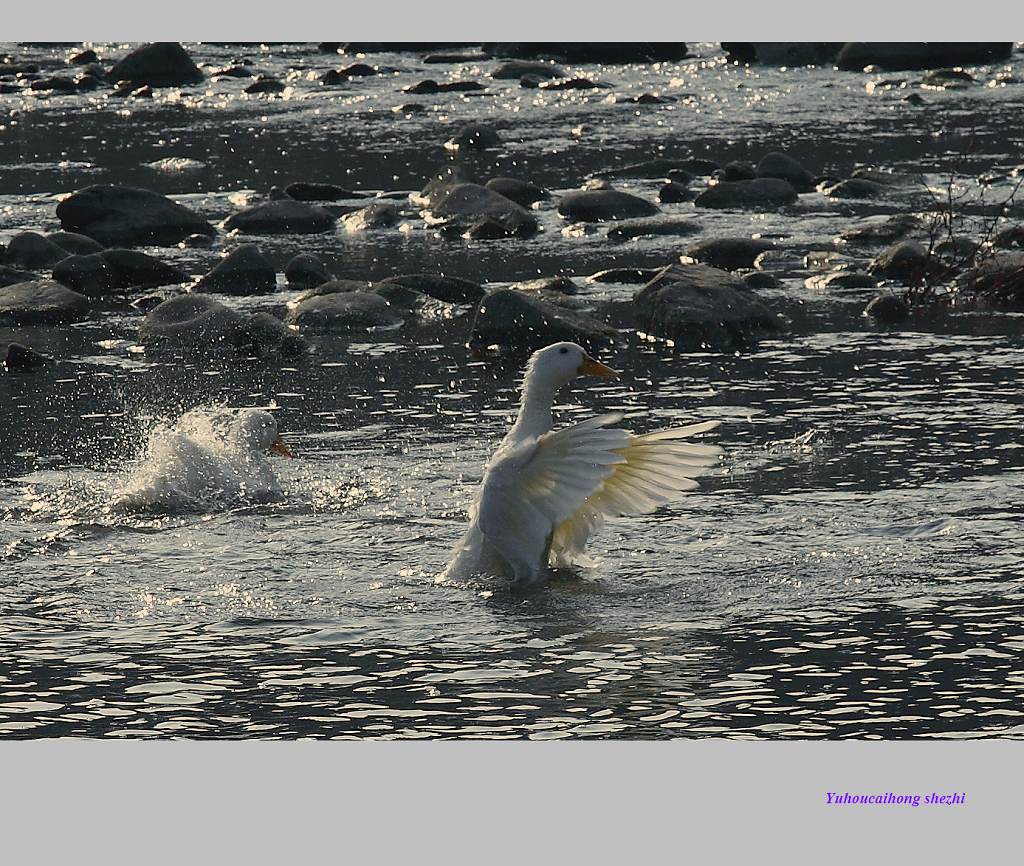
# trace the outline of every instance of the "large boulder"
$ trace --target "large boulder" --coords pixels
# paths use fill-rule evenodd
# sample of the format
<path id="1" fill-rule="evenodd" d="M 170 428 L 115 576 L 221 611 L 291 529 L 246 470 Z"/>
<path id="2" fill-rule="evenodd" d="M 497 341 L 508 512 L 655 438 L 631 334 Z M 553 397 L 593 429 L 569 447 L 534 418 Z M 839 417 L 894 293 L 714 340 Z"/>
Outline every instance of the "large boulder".
<path id="1" fill-rule="evenodd" d="M 89 298 L 51 280 L 34 280 L 0 287 L 0 323 L 24 325 L 55 324 L 80 320 L 88 313 L 90 306 Z"/>
<path id="2" fill-rule="evenodd" d="M 287 198 L 281 198 L 264 202 L 244 209 L 229 216 L 224 222 L 224 228 L 250 234 L 293 233 L 317 233 L 333 230 L 337 218 L 325 209 L 318 206 Z"/>
<path id="3" fill-rule="evenodd" d="M 139 340 L 148 352 L 184 355 L 277 354 L 295 356 L 305 351 L 305 342 L 282 322 L 266 314 L 246 316 L 203 294 L 187 294 L 168 299 L 150 310 L 139 329 Z"/>
<path id="4" fill-rule="evenodd" d="M 508 289 L 503 289 L 490 294 L 481 300 L 477 308 L 470 337 L 470 345 L 479 348 L 496 345 L 526 350 L 533 350 L 558 341 L 574 341 L 588 348 L 597 348 L 614 340 L 617 336 L 615 329 L 588 314 L 556 305 L 542 298 Z"/>
<path id="5" fill-rule="evenodd" d="M 87 255 L 68 256 L 52 268 L 53 279 L 67 287 L 90 297 L 98 297 L 127 289 L 153 287 L 185 282 L 189 277 L 183 270 L 139 251 L 114 248 Z"/>
<path id="6" fill-rule="evenodd" d="M 485 187 L 500 194 L 525 208 L 530 208 L 533 203 L 548 198 L 549 194 L 546 190 L 530 182 L 508 177 L 496 177 L 486 182 Z"/>
<path id="7" fill-rule="evenodd" d="M 151 244 L 162 245 L 174 245 L 194 234 L 213 236 L 216 232 L 212 225 L 187 208 L 149 190 L 131 187 L 106 185 L 94 185 L 74 193 L 59 203 L 56 212 L 64 231 L 83 234 L 107 246 Z"/>
<path id="8" fill-rule="evenodd" d="M 110 81 L 128 81 L 135 85 L 147 85 L 156 87 L 185 85 L 198 83 L 204 80 L 203 73 L 198 69 L 185 49 L 178 42 L 155 42 L 136 49 L 114 65 L 107 76 Z"/>
<path id="9" fill-rule="evenodd" d="M 801 66 L 831 63 L 844 43 L 827 42 L 722 42 L 722 46 L 731 60 L 749 64 L 756 63 L 774 66 Z"/>
<path id="10" fill-rule="evenodd" d="M 517 61 L 513 60 L 500 65 L 490 74 L 493 79 L 519 80 L 527 74 L 542 79 L 563 78 L 567 76 L 564 70 L 550 62 L 521 60 Z"/>
<path id="11" fill-rule="evenodd" d="M 1013 42 L 926 42 L 918 43 L 886 42 L 876 43 L 850 42 L 844 44 L 837 57 L 836 64 L 840 69 L 858 71 L 868 66 L 875 66 L 891 71 L 944 68 L 989 63 L 1009 58 L 1013 49 Z"/>
<path id="12" fill-rule="evenodd" d="M 243 244 L 230 251 L 225 257 L 197 282 L 193 290 L 201 292 L 214 292 L 244 295 L 272 292 L 276 290 L 276 270 L 273 264 L 255 244 Z"/>
<path id="13" fill-rule="evenodd" d="M 431 180 L 420 194 L 412 197 L 413 202 L 424 207 L 430 217 L 436 220 L 445 220 L 457 226 L 471 228 L 476 221 L 483 219 L 496 223 L 508 236 L 529 237 L 537 231 L 538 225 L 535 217 L 524 208 L 494 190 L 466 180 L 456 172 L 442 175 Z"/>
<path id="14" fill-rule="evenodd" d="M 495 43 L 482 44 L 482 50 L 496 57 L 523 59 L 549 58 L 553 57 L 573 63 L 644 63 L 682 60 L 688 56 L 687 45 L 682 42 L 589 42 L 567 43 L 538 42 L 534 43 Z"/>
<path id="15" fill-rule="evenodd" d="M 868 272 L 876 277 L 908 283 L 918 281 L 928 274 L 935 266 L 924 246 L 916 241 L 904 241 L 886 248 L 871 261 L 868 267 Z"/>
<path id="16" fill-rule="evenodd" d="M 401 286 L 450 304 L 477 304 L 486 294 L 484 288 L 477 283 L 460 278 L 437 274 L 421 273 L 392 276 L 380 281 L 380 285 L 393 284 Z"/>
<path id="17" fill-rule="evenodd" d="M 679 346 L 689 350 L 705 348 L 721 351 L 729 351 L 750 344 L 765 334 L 778 329 L 778 321 L 772 313 L 741 280 L 726 272 L 701 264 L 668 266 L 638 292 L 634 299 L 634 307 L 638 326 L 654 334 L 671 339 Z"/>
<path id="18" fill-rule="evenodd" d="M 347 232 L 358 232 L 370 229 L 394 227 L 401 221 L 401 211 L 393 202 L 385 200 L 377 200 L 358 210 L 345 215 L 341 220 L 342 225 Z"/>
<path id="19" fill-rule="evenodd" d="M 756 259 L 764 252 L 774 248 L 774 244 L 768 240 L 739 237 L 740 238 L 716 238 L 699 241 L 686 249 L 685 257 L 695 262 L 726 270 L 735 270 L 754 267 Z"/>
<path id="20" fill-rule="evenodd" d="M 68 256 L 68 251 L 42 235 L 35 232 L 27 231 L 15 235 L 8 244 L 4 260 L 7 265 L 18 268 L 43 268 L 50 267 Z"/>
<path id="21" fill-rule="evenodd" d="M 756 167 L 757 178 L 771 178 L 783 180 L 791 184 L 797 192 L 811 192 L 815 187 L 813 175 L 797 161 L 785 153 L 777 152 L 770 152 L 761 158 Z"/>
<path id="22" fill-rule="evenodd" d="M 958 277 L 957 284 L 962 291 L 981 296 L 1000 306 L 1007 305 L 1018 309 L 1024 306 L 1024 252 L 1017 249 L 999 252 L 983 260 Z"/>
<path id="23" fill-rule="evenodd" d="M 636 218 L 651 216 L 659 213 L 659 208 L 651 202 L 625 192 L 613 189 L 588 189 L 570 192 L 563 196 L 558 206 L 558 212 L 562 216 L 575 221 L 588 222 L 595 222 Z"/>
<path id="24" fill-rule="evenodd" d="M 295 289 L 307 289 L 330 281 L 332 277 L 326 266 L 319 257 L 311 253 L 302 253 L 295 256 L 286 264 L 284 274 L 289 287 Z"/>
<path id="25" fill-rule="evenodd" d="M 36 279 L 36 274 L 18 269 L 0 265 L 0 287 L 20 283 L 32 281 Z"/>
<path id="26" fill-rule="evenodd" d="M 45 238 L 63 249 L 69 254 L 86 255 L 104 250 L 104 246 L 92 238 L 85 235 L 72 232 L 60 231 L 47 234 Z"/>
<path id="27" fill-rule="evenodd" d="M 610 241 L 619 242 L 642 237 L 658 236 L 683 237 L 699 233 L 703 229 L 699 224 L 691 220 L 672 217 L 654 217 L 656 218 L 617 221 L 608 231 L 607 236 Z"/>
<path id="28" fill-rule="evenodd" d="M 454 150 L 484 150 L 498 147 L 501 143 L 501 138 L 499 134 L 494 128 L 487 125 L 473 123 L 461 127 L 445 144 L 446 148 Z"/>
<path id="29" fill-rule="evenodd" d="M 698 195 L 694 201 L 695 206 L 718 209 L 773 209 L 796 202 L 799 198 L 796 189 L 787 181 L 774 178 L 759 178 L 755 180 L 728 182 L 720 182 L 707 188 Z"/>
<path id="30" fill-rule="evenodd" d="M 311 296 L 295 304 L 288 313 L 286 321 L 304 330 L 329 331 L 364 330 L 370 328 L 392 327 L 401 325 L 404 319 L 393 310 L 386 298 L 372 292 L 356 291 L 343 291 Z"/>

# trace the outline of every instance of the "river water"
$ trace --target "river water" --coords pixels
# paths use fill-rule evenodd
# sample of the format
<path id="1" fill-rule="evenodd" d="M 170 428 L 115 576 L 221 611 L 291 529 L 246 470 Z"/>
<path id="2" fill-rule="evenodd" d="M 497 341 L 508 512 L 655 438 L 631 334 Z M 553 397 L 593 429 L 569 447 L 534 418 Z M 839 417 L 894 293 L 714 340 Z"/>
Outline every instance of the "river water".
<path id="1" fill-rule="evenodd" d="M 617 409 L 637 431 L 715 417 L 725 457 L 693 494 L 646 517 L 611 521 L 590 545 L 597 565 L 524 591 L 496 582 L 437 585 L 485 462 L 513 417 L 519 361 L 467 353 L 468 317 L 393 330 L 311 338 L 312 353 L 285 365 L 255 359 L 163 362 L 137 350 L 138 312 L 113 303 L 78 325 L 0 329 L 0 341 L 17 338 L 59 361 L 38 373 L 0 375 L 0 737 L 466 738 L 958 738 L 1024 735 L 1024 443 L 1021 439 L 1024 314 L 966 315 L 884 331 L 859 314 L 871 293 L 828 294 L 805 288 L 803 271 L 761 295 L 789 321 L 787 330 L 742 354 L 684 353 L 629 333 L 602 360 L 624 372 L 620 382 L 578 385 L 563 394 L 562 421 Z M 915 172 L 935 186 L 958 159 L 965 174 L 991 173 L 997 187 L 1023 157 L 1024 59 L 972 70 L 978 82 L 962 90 L 919 89 L 920 73 L 880 75 L 731 66 L 710 42 L 681 63 L 572 69 L 611 86 L 606 90 L 541 93 L 487 77 L 497 60 L 430 66 L 411 54 L 377 54 L 368 61 L 396 71 L 325 89 L 315 76 L 349 62 L 303 46 L 187 45 L 197 62 L 219 67 L 241 58 L 289 83 L 283 97 L 246 97 L 241 79 L 117 102 L 102 95 L 0 95 L 0 242 L 21 230 L 56 230 L 55 197 L 94 182 L 135 184 L 178 197 L 212 220 L 223 218 L 248 196 L 299 179 L 381 191 L 418 190 L 431 170 L 458 158 L 483 177 L 511 173 L 560 191 L 578 186 L 588 173 L 640 159 L 691 154 L 726 162 L 784 149 L 820 175 L 846 176 L 859 164 Z M 690 241 L 661 237 L 613 245 L 603 232 L 573 237 L 548 202 L 533 240 L 443 241 L 420 221 L 367 233 L 252 238 L 281 266 L 296 252 L 316 252 L 343 278 L 437 271 L 497 286 L 541 275 L 573 273 L 586 299 L 620 310 L 637 287 L 587 282 L 586 276 L 607 267 L 665 265 Z M 273 462 L 282 495 L 139 513 L 114 507 L 164 420 L 225 407 L 269 407 L 296 459 Z M 707 237 L 764 233 L 799 251 L 825 247 L 863 214 L 905 212 L 908 202 L 838 203 L 812 192 L 783 213 L 695 212 L 692 204 L 664 206 L 666 214 L 695 215 Z M 497 125 L 505 143 L 491 154 L 455 157 L 441 145 L 468 120 Z M 481 80 L 485 93 L 411 97 L 400 88 L 425 78 Z M 215 250 L 146 249 L 201 275 L 233 240 L 221 237 Z M 2 54 L 62 65 L 67 47 L 6 45 Z M 202 161 L 199 170 L 168 174 L 145 165 L 168 156 Z M 224 299 L 243 309 L 279 306 L 295 294 L 283 289 L 272 297 Z M 659 182 L 627 179 L 622 188 L 653 198 Z M 658 106 L 616 101 L 643 92 L 674 98 Z M 412 101 L 427 106 L 421 114 L 391 111 Z M 913 90 L 926 98 L 920 107 L 901 99 Z"/>

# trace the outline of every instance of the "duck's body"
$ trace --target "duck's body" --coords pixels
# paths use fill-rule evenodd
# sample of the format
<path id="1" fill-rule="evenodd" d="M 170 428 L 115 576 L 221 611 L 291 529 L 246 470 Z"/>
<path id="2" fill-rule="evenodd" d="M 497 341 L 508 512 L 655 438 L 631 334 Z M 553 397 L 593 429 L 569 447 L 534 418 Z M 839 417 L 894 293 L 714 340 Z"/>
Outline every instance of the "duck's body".
<path id="1" fill-rule="evenodd" d="M 470 509 L 470 524 L 441 579 L 455 579 L 476 574 L 502 574 L 522 583 L 538 580 L 550 565 L 564 568 L 580 560 L 590 537 L 607 516 L 642 514 L 698 485 L 691 477 L 717 460 L 718 447 L 680 441 L 718 426 L 714 421 L 639 436 L 611 426 L 623 418 L 618 414 L 599 416 L 553 432 L 552 407 L 558 390 L 579 375 L 615 376 L 613 371 L 589 358 L 581 347 L 572 343 L 558 343 L 536 352 L 527 368 L 520 411 L 516 421 L 487 466 L 477 498 Z"/>

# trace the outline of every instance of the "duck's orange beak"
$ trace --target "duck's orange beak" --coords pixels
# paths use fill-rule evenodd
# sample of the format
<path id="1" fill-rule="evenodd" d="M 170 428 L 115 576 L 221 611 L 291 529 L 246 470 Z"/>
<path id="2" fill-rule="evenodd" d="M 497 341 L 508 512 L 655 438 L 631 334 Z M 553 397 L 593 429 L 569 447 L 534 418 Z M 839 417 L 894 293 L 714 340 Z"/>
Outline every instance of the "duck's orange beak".
<path id="1" fill-rule="evenodd" d="M 579 374 L 593 376 L 603 378 L 618 378 L 618 372 L 600 362 L 593 359 L 586 355 L 582 364 L 579 369 Z"/>
<path id="2" fill-rule="evenodd" d="M 270 447 L 269 451 L 276 454 L 287 457 L 292 458 L 295 456 L 291 450 L 286 446 L 282 439 L 278 436 Z"/>

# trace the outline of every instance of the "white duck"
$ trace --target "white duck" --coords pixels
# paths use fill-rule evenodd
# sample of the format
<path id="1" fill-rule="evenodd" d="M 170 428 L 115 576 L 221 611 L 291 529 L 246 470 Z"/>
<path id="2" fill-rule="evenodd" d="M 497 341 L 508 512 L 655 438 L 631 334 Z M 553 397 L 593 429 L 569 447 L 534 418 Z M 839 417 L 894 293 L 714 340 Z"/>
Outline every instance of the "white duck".
<path id="1" fill-rule="evenodd" d="M 476 500 L 470 508 L 470 524 L 440 580 L 464 578 L 475 574 L 501 574 L 524 583 L 542 578 L 548 566 L 565 567 L 581 558 L 590 535 L 602 524 L 604 517 L 645 513 L 698 486 L 692 477 L 718 460 L 720 447 L 681 441 L 714 428 L 719 422 L 711 421 L 639 435 L 609 427 L 623 419 L 622 414 L 605 414 L 553 432 L 552 408 L 557 391 L 579 376 L 617 377 L 616 372 L 588 356 L 583 348 L 572 342 L 560 342 L 534 353 L 527 366 L 518 418 L 488 464 Z"/>

